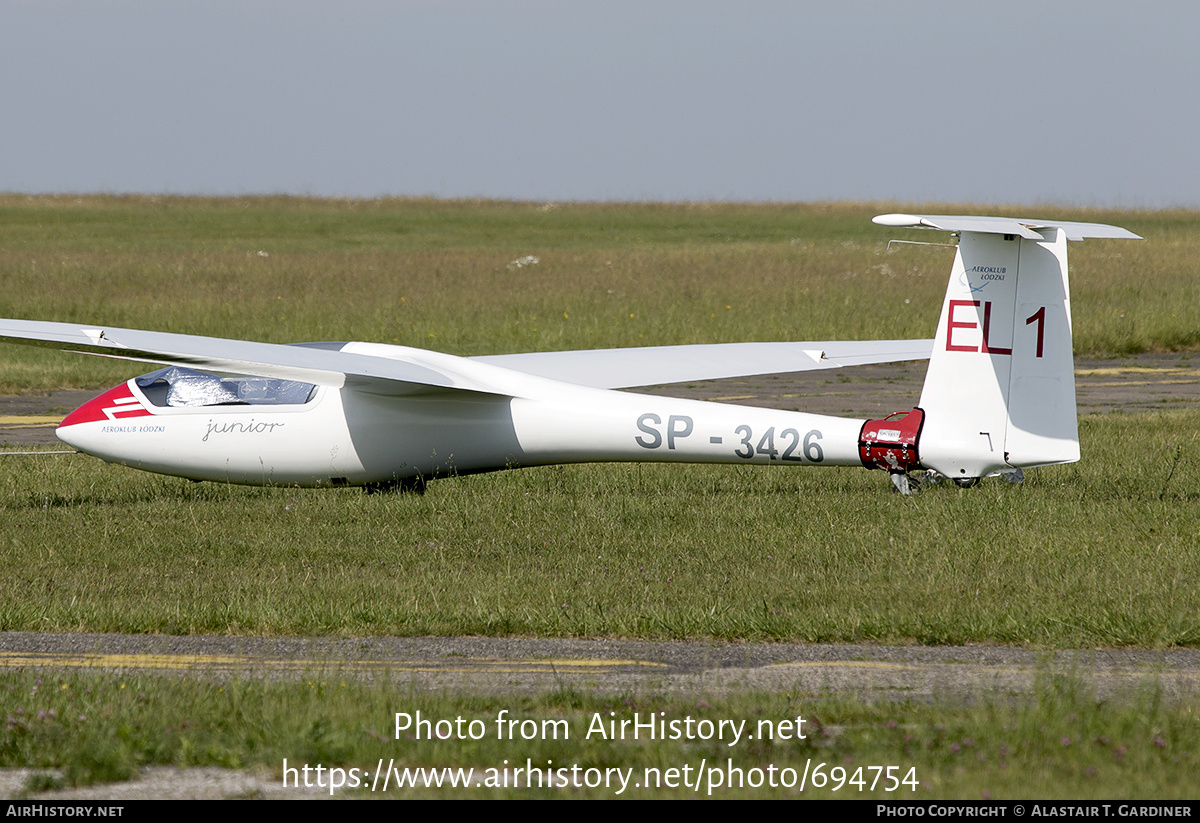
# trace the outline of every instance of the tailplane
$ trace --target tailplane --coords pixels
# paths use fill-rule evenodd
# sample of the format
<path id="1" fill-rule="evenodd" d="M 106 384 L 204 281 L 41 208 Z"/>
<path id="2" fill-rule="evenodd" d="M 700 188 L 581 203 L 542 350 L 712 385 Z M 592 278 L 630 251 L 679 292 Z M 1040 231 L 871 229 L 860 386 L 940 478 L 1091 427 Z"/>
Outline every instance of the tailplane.
<path id="1" fill-rule="evenodd" d="M 917 444 L 920 465 L 962 483 L 1007 470 L 1078 461 L 1079 456 L 1066 241 L 1090 238 L 1141 238 L 1123 229 L 1101 224 L 985 217 L 888 214 L 873 221 L 886 226 L 935 229 L 958 233 L 960 237 L 919 406 L 923 419 Z"/>

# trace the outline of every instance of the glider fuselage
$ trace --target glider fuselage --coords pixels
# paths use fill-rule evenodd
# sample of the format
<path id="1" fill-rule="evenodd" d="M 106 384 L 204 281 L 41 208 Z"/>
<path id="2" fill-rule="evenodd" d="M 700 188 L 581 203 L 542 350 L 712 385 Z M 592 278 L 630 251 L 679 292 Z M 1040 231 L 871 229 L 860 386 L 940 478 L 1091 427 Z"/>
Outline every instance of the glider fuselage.
<path id="1" fill-rule="evenodd" d="M 63 421 L 57 436 L 71 446 L 107 461 L 164 474 L 237 483 L 311 486 L 372 484 L 555 463 L 627 461 L 860 465 L 857 442 L 863 421 L 825 416 L 598 389 L 509 372 L 506 382 L 518 396 L 436 391 L 398 396 L 369 393 L 347 387 L 313 386 L 302 402 L 269 405 L 217 397 L 208 405 L 158 405 L 150 398 L 155 392 L 135 378 L 90 401 Z M 500 367 L 472 364 L 503 375 Z"/>

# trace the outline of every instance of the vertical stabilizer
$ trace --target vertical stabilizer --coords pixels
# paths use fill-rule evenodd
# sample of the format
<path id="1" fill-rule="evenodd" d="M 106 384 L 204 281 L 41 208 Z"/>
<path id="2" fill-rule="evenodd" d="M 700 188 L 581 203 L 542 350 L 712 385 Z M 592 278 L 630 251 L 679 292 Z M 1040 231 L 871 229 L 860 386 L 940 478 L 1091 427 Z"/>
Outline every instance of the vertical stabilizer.
<path id="1" fill-rule="evenodd" d="M 950 477 L 978 477 L 1005 468 L 1004 447 L 1013 347 L 1013 321 L 1023 240 L 1012 235 L 969 233 L 961 235 L 919 405 L 927 417 L 921 444 L 922 464 Z"/>
<path id="2" fill-rule="evenodd" d="M 926 415 L 919 443 L 921 465 L 954 479 L 969 480 L 1007 469 L 1071 462 L 1079 460 L 1066 240 L 1090 237 L 1137 238 L 1130 231 L 1100 224 L 955 216 L 886 215 L 875 220 L 884 225 L 940 229 L 961 233 L 919 407 Z"/>

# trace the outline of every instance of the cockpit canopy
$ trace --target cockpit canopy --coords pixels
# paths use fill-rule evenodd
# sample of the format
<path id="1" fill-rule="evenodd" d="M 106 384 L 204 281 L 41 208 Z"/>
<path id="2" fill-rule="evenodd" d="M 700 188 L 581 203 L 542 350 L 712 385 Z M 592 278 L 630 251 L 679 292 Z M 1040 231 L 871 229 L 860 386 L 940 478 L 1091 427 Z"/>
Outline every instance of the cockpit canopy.
<path id="1" fill-rule="evenodd" d="M 187 407 L 231 405 L 297 405 L 309 402 L 315 394 L 316 385 L 301 382 L 255 376 L 223 377 L 186 368 L 171 366 L 136 378 L 135 382 L 149 401 L 157 407 Z"/>

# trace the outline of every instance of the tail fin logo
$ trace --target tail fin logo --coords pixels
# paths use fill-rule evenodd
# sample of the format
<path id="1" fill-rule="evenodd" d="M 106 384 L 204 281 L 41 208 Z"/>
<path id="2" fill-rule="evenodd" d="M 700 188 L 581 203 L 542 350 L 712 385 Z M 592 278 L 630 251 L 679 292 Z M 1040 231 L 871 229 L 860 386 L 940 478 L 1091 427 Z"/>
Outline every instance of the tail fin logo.
<path id="1" fill-rule="evenodd" d="M 981 292 L 990 282 L 1005 281 L 1007 268 L 1003 267 L 977 265 L 963 271 L 959 279 L 960 284 L 969 289 L 971 293 Z M 967 275 L 978 275 L 977 279 L 983 282 L 978 286 L 973 286 Z"/>

